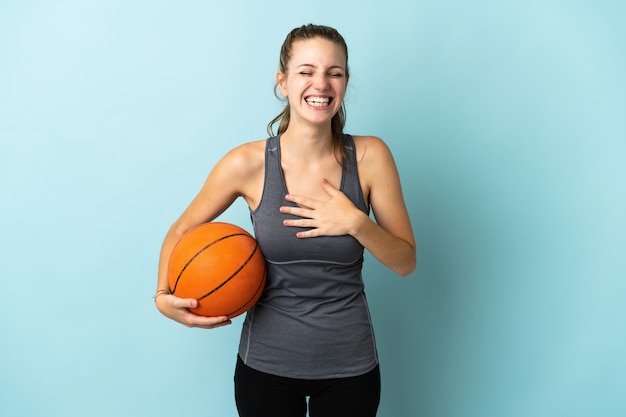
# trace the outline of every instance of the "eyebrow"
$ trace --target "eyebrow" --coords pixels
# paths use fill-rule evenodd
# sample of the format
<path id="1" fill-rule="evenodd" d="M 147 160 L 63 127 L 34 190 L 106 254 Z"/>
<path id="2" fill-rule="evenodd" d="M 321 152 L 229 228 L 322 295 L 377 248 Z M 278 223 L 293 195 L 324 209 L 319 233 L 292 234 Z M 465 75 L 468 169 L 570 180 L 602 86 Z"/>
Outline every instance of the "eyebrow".
<path id="1" fill-rule="evenodd" d="M 296 66 L 296 69 L 302 67 L 309 67 L 316 68 L 316 66 L 312 64 L 305 64 L 307 63 Z M 329 70 L 334 69 L 346 70 L 344 68 L 344 67 L 337 65 L 333 65 L 328 68 Z"/>

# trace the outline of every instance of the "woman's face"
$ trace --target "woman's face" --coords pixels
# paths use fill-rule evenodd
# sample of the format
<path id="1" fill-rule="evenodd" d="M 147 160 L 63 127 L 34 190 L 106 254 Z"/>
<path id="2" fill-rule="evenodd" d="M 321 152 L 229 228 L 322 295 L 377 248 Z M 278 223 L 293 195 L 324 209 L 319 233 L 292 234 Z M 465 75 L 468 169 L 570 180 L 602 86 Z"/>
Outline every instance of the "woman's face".
<path id="1" fill-rule="evenodd" d="M 277 83 L 282 94 L 288 98 L 291 110 L 290 117 L 290 123 L 297 122 L 303 122 L 311 124 L 320 124 L 329 123 L 341 106 L 347 86 L 346 65 L 346 56 L 341 46 L 331 41 L 321 38 L 315 38 L 293 42 L 291 54 L 286 73 L 278 72 L 277 77 Z"/>

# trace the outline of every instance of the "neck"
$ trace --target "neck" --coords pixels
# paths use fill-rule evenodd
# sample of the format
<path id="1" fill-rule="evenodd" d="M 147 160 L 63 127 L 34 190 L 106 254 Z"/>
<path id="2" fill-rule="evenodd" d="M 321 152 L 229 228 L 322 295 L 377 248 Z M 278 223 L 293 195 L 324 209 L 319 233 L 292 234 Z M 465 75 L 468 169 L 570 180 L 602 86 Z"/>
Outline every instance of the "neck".
<path id="1" fill-rule="evenodd" d="M 290 152 L 313 158 L 317 156 L 324 156 L 333 151 L 332 140 L 333 140 L 330 125 L 324 126 L 306 126 L 292 123 L 281 136 L 281 144 Z"/>

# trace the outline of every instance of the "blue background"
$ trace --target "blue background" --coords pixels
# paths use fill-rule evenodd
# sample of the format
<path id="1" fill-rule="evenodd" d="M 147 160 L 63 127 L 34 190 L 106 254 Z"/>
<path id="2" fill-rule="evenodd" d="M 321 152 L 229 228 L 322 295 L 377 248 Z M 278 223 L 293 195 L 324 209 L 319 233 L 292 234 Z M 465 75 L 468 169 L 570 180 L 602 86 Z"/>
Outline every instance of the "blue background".
<path id="1" fill-rule="evenodd" d="M 168 227 L 195 195 L 214 163 L 228 150 L 243 142 L 265 138 L 265 125 L 283 106 L 271 94 L 280 45 L 291 28 L 310 22 L 336 26 L 348 41 L 352 74 L 348 94 L 348 133 L 383 136 L 396 156 L 418 244 L 419 268 L 406 279 L 396 277 L 368 256 L 364 273 L 379 345 L 383 377 L 382 417 L 577 417 L 626 415 L 626 57 L 626 8 L 620 0 L 436 1 L 335 2 L 89 1 L 5 1 L 0 2 L 0 181 L 1 191 L 0 414 L 8 416 L 160 416 L 185 415 L 236 416 L 231 380 L 242 318 L 227 328 L 211 331 L 185 328 L 159 315 L 152 302 L 159 248 Z M 250 228 L 247 207 L 240 200 L 220 218 Z"/>

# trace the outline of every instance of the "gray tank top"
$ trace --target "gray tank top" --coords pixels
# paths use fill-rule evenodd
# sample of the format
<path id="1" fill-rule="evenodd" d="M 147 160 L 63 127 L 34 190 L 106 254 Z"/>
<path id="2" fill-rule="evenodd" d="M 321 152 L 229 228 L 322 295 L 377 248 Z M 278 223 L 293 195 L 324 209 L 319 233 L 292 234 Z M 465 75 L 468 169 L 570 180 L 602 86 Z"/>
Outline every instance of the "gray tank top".
<path id="1" fill-rule="evenodd" d="M 283 199 L 287 192 L 281 164 L 279 137 L 272 137 L 266 141 L 264 190 L 259 205 L 251 214 L 255 236 L 265 256 L 268 270 L 266 287 L 259 301 L 246 315 L 240 340 L 239 355 L 248 366 L 263 372 L 292 378 L 319 379 L 355 376 L 371 371 L 378 363 L 375 341 L 361 274 L 364 248 L 351 235 L 302 239 L 294 237 L 299 228 L 282 226 L 282 220 L 289 216 L 278 211 L 281 205 L 295 205 Z M 368 215 L 369 209 L 364 200 L 358 175 L 354 142 L 352 136 L 344 135 L 344 144 L 349 158 L 342 174 L 340 190 L 360 209 Z"/>

